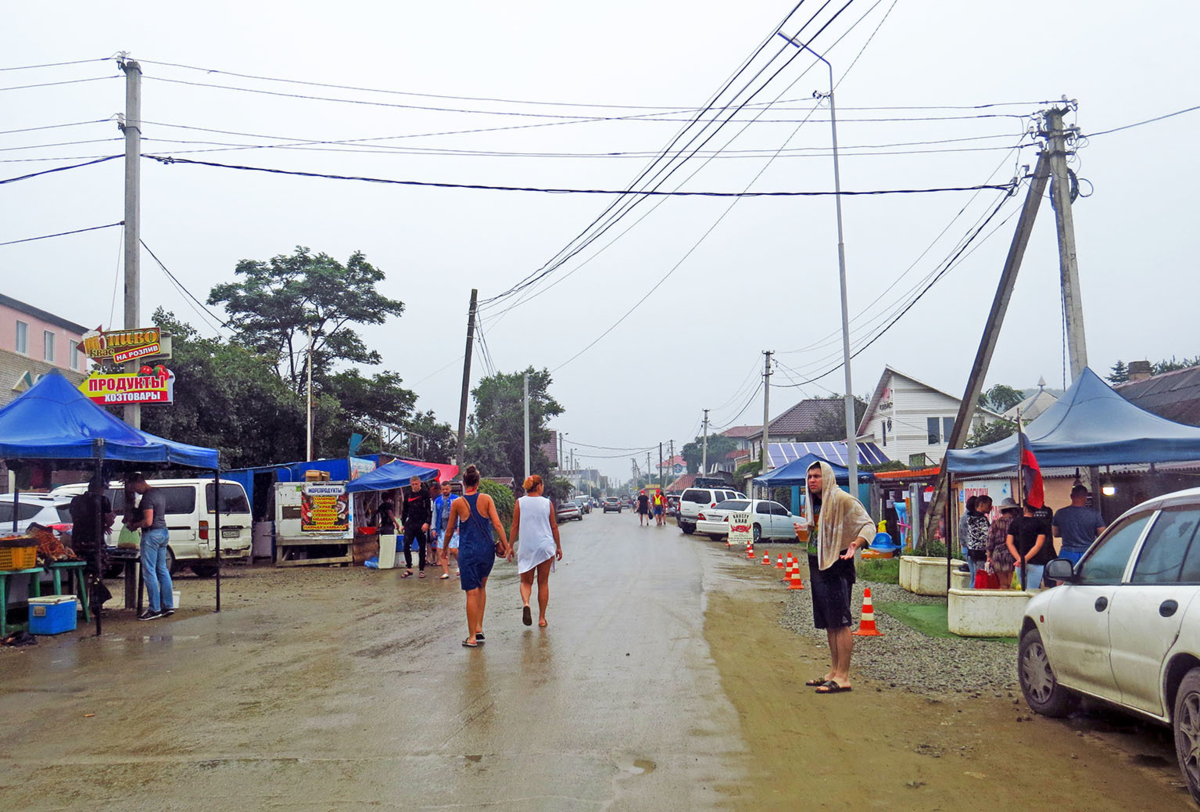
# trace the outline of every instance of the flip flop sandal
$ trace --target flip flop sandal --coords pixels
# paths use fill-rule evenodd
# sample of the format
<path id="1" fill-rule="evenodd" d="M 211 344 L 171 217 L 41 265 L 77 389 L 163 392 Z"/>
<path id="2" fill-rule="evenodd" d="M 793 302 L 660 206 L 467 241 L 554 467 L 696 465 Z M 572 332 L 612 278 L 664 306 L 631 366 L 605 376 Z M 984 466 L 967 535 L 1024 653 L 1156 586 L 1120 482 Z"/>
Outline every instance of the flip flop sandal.
<path id="1" fill-rule="evenodd" d="M 443 575 L 439 576 L 439 580 L 448 580 L 450 576 L 447 574 L 441 574 Z"/>
<path id="2" fill-rule="evenodd" d="M 841 686 L 833 680 L 829 680 L 816 689 L 816 694 L 832 694 L 844 692 L 851 692 L 852 686 Z"/>
<path id="3" fill-rule="evenodd" d="M 418 577 L 422 579 L 426 578 L 426 574 L 423 570 L 422 572 L 420 572 Z"/>
<path id="4" fill-rule="evenodd" d="M 402 580 L 413 576 L 413 572 L 410 570 L 404 573 L 400 576 Z"/>
<path id="5" fill-rule="evenodd" d="M 477 643 L 482 643 L 486 642 L 483 632 L 479 632 L 475 635 Z"/>
<path id="6" fill-rule="evenodd" d="M 827 680 L 820 678 L 812 679 L 805 682 L 804 685 L 810 687 L 815 687 L 822 686 L 826 684 Z"/>
<path id="7" fill-rule="evenodd" d="M 525 626 L 532 626 L 532 620 L 531 607 L 527 606 L 523 606 L 522 621 Z"/>
<path id="8" fill-rule="evenodd" d="M 462 647 L 474 648 L 478 647 L 477 642 L 472 642 L 469 638 L 462 641 Z"/>

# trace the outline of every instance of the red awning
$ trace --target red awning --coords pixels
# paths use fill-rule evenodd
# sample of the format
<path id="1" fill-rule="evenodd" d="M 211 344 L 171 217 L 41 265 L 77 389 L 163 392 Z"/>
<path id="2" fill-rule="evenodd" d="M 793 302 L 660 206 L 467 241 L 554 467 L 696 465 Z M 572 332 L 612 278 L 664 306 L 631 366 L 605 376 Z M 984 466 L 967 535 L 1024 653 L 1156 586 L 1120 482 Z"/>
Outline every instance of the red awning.
<path id="1" fill-rule="evenodd" d="M 439 482 L 456 479 L 459 469 L 457 466 L 437 463 L 419 460 L 413 460 L 401 459 L 400 461 L 416 466 L 437 469 Z"/>

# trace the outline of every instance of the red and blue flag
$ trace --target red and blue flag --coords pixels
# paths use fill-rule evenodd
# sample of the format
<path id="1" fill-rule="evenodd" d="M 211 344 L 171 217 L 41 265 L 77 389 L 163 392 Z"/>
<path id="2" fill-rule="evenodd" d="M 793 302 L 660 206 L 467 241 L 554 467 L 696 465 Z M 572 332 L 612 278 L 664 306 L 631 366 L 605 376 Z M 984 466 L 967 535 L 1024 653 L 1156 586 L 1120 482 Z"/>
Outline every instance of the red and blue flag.
<path id="1" fill-rule="evenodd" d="M 1032 450 L 1028 438 L 1023 431 L 1018 431 L 1018 439 L 1019 457 L 1023 483 L 1023 500 L 1035 509 L 1044 507 L 1044 485 L 1040 467 Z"/>

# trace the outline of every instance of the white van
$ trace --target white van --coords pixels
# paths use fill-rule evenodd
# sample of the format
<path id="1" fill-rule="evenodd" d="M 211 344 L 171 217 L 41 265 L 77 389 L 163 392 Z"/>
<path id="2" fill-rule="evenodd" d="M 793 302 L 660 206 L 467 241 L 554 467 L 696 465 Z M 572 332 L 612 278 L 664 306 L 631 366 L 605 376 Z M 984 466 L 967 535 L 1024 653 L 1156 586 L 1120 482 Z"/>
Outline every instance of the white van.
<path id="1" fill-rule="evenodd" d="M 213 577 L 216 573 L 215 514 L 215 489 L 213 479 L 161 479 L 147 481 L 150 486 L 163 492 L 166 499 L 166 520 L 169 533 L 168 559 L 172 574 L 187 566 L 199 577 Z M 241 483 L 222 479 L 220 483 L 221 556 L 223 561 L 245 562 L 249 560 L 252 537 L 252 518 L 248 500 Z M 125 508 L 123 482 L 111 481 L 107 494 L 118 517 L 117 528 Z M 56 487 L 52 493 L 73 495 L 85 492 L 86 482 Z"/>

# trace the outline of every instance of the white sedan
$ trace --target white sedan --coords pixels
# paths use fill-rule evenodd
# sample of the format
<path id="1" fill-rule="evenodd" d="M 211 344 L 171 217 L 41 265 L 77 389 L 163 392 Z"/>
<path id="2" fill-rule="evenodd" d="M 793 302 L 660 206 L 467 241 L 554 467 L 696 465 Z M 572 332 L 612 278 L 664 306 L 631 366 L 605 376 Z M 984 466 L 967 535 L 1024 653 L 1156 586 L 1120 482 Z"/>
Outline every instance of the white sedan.
<path id="1" fill-rule="evenodd" d="M 1033 710 L 1048 717 L 1068 715 L 1082 694 L 1173 727 L 1179 765 L 1193 798 L 1200 802 L 1200 599 L 1200 488 L 1154 498 L 1133 508 L 1116 521 L 1073 569 L 1068 559 L 1055 559 L 1046 566 L 1046 578 L 1064 583 L 1040 593 L 1027 603 L 1019 646 L 1019 676 L 1025 699 Z"/>
<path id="2" fill-rule="evenodd" d="M 753 538 L 756 543 L 761 539 L 795 539 L 794 522 L 802 520 L 792 515 L 781 503 L 768 500 L 735 499 L 721 502 L 714 508 L 702 508 L 697 517 L 696 532 L 706 534 L 714 540 L 719 540 L 727 536 L 729 529 L 729 517 L 732 513 L 749 511 L 751 515 Z"/>

